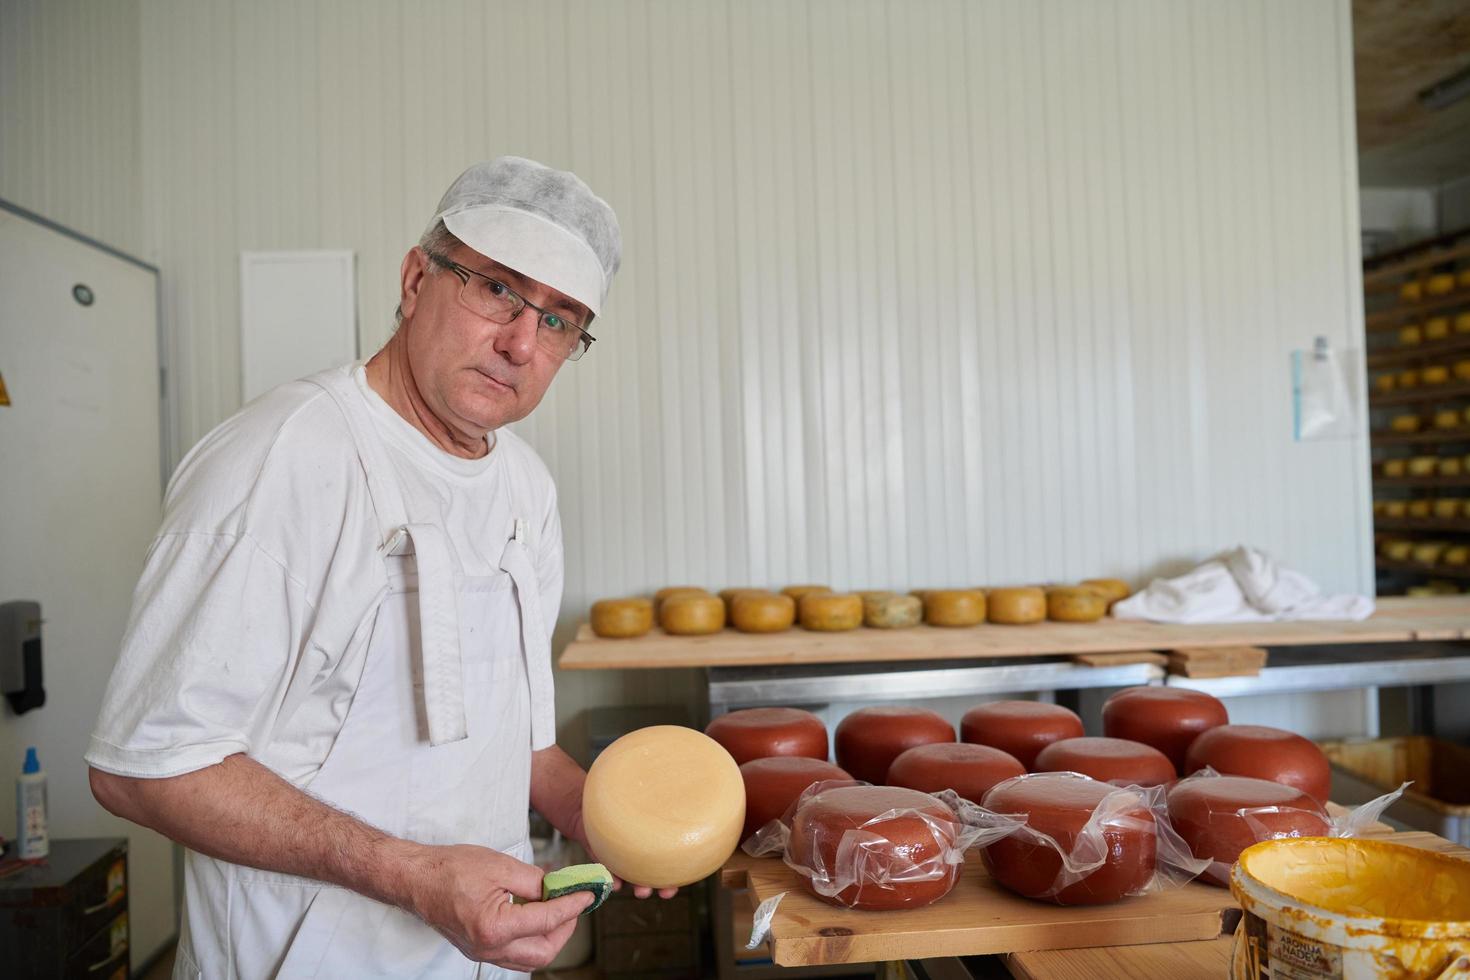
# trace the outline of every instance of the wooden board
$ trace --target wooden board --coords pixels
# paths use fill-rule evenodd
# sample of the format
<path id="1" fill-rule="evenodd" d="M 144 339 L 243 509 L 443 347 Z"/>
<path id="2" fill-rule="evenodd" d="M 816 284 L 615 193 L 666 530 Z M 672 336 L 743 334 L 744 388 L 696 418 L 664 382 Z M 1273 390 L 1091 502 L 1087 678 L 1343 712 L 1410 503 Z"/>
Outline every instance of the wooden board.
<path id="1" fill-rule="evenodd" d="M 1234 676 L 1257 676 L 1267 663 L 1268 653 L 1265 648 L 1253 646 L 1233 646 L 1227 647 L 1184 648 L 1168 651 L 1169 672 L 1191 678 L 1208 678 Z"/>
<path id="2" fill-rule="evenodd" d="M 1075 663 L 1097 667 L 1111 667 L 1143 663 L 1162 667 L 1169 663 L 1169 658 L 1162 653 L 1151 651 L 1132 651 L 1128 652 L 1076 654 L 1072 658 Z"/>
<path id="3" fill-rule="evenodd" d="M 969 854 L 954 890 L 942 900 L 924 908 L 898 912 L 860 912 L 829 905 L 803 890 L 799 876 L 777 858 L 755 859 L 737 851 L 719 873 L 722 886 L 749 888 L 757 903 L 785 891 L 772 925 L 770 942 L 773 960 L 783 967 L 1068 949 L 1214 940 L 1232 931 L 1239 914 L 1228 890 L 1198 883 L 1109 905 L 1062 907 L 1030 901 L 1006 891 L 991 880 L 977 851 Z M 1470 858 L 1470 850 L 1426 832 L 1380 835 L 1387 839 Z"/>
<path id="4" fill-rule="evenodd" d="M 1392 597 L 1378 600 L 1378 613 L 1362 622 L 1298 622 L 1185 626 L 1107 619 L 1091 624 L 1045 623 L 1026 626 L 987 625 L 949 629 L 924 625 L 902 630 L 861 629 L 834 634 L 795 629 L 775 634 L 744 634 L 729 629 L 708 636 L 670 636 L 657 629 L 642 637 L 630 639 L 599 639 L 585 623 L 558 660 L 562 669 L 609 669 L 822 664 L 1037 656 L 1223 646 L 1271 646 L 1459 640 L 1470 638 L 1470 596 Z"/>

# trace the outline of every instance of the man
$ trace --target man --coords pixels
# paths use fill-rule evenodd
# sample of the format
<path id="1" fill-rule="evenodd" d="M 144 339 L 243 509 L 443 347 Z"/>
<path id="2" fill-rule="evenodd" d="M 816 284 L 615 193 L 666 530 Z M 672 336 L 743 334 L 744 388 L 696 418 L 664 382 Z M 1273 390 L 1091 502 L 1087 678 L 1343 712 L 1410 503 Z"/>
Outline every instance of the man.
<path id="1" fill-rule="evenodd" d="M 549 963 L 591 900 L 583 893 L 540 903 L 541 873 L 529 861 L 527 810 L 532 806 L 567 836 L 585 842 L 580 815 L 584 773 L 555 743 L 549 638 L 561 597 L 564 563 L 554 484 L 535 452 L 503 427 L 533 411 L 564 362 L 580 358 L 620 260 L 620 234 L 612 209 L 572 175 L 510 156 L 470 168 L 451 185 L 424 237 L 402 260 L 399 329 L 371 360 L 280 386 L 227 420 L 190 452 L 168 488 L 163 526 L 148 556 L 123 646 L 87 756 L 94 795 L 110 811 L 157 830 L 188 847 L 185 909 L 175 977 L 502 977 Z"/>

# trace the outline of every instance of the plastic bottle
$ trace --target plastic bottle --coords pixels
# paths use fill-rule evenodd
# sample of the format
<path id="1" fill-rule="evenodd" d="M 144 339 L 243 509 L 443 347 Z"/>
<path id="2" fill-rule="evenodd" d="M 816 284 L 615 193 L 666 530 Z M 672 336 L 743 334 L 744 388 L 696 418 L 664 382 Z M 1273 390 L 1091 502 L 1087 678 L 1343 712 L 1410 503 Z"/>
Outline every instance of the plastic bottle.
<path id="1" fill-rule="evenodd" d="M 36 748 L 28 747 L 22 771 L 17 779 L 16 795 L 17 805 L 16 856 L 23 860 L 34 860 L 46 857 L 49 853 L 49 838 L 47 826 L 47 806 L 46 777 L 40 766 Z"/>

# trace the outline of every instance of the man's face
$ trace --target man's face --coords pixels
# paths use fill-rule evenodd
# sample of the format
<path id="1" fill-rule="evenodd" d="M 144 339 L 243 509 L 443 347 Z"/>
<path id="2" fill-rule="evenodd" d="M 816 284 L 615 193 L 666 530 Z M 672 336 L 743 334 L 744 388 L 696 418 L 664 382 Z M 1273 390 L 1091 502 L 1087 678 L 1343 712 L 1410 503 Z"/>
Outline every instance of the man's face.
<path id="1" fill-rule="evenodd" d="M 415 386 L 439 420 L 461 431 L 479 435 L 527 416 L 539 403 L 564 360 L 537 343 L 538 314 L 528 306 L 510 324 L 501 324 L 477 315 L 459 301 L 463 281 L 454 273 L 431 263 L 421 249 L 415 248 L 404 258 L 402 282 L 402 324 Z M 558 291 L 506 268 L 460 243 L 447 255 L 452 261 L 501 281 L 531 304 L 560 313 L 577 323 L 587 323 L 588 309 Z"/>

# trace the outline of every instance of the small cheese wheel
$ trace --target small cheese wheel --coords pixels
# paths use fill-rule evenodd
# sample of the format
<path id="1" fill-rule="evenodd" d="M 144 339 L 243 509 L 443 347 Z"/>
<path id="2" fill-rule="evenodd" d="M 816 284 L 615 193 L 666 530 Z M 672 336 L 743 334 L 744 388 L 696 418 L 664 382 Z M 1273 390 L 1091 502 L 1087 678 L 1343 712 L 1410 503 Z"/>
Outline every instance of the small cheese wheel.
<path id="1" fill-rule="evenodd" d="M 1010 625 L 1028 624 L 1045 621 L 1047 613 L 1047 599 L 1044 590 L 1032 587 L 992 589 L 986 598 L 986 614 L 989 622 Z"/>
<path id="2" fill-rule="evenodd" d="M 1108 600 L 1109 609 L 1117 602 L 1127 598 L 1132 594 L 1131 589 L 1127 582 L 1117 579 L 1098 578 L 1085 580 L 1080 583 L 1081 587 L 1093 589 L 1101 594 Z"/>
<path id="3" fill-rule="evenodd" d="M 1177 775 L 1174 763 L 1159 750 L 1143 743 L 1125 739 L 1104 737 L 1083 737 L 1058 741 L 1048 746 L 1038 754 L 1034 767 L 1037 772 L 1079 772 L 1098 780 L 1123 785 L 1158 786 L 1173 781 Z"/>
<path id="4" fill-rule="evenodd" d="M 1412 551 L 1412 560 L 1425 564 L 1436 564 L 1449 546 L 1448 542 L 1440 541 L 1430 541 L 1415 544 Z"/>
<path id="5" fill-rule="evenodd" d="M 1451 320 L 1446 316 L 1437 316 L 1426 320 L 1423 326 L 1424 337 L 1426 341 L 1436 341 L 1448 338 L 1451 333 Z"/>
<path id="6" fill-rule="evenodd" d="M 1433 517 L 1441 519 L 1457 519 L 1463 511 L 1465 500 L 1461 498 L 1441 498 L 1433 501 L 1432 506 Z M 1451 461 L 1458 463 L 1459 459 L 1452 459 Z"/>
<path id="7" fill-rule="evenodd" d="M 1419 415 L 1410 413 L 1396 415 L 1392 418 L 1390 424 L 1392 431 L 1403 433 L 1413 433 L 1419 431 L 1422 424 L 1422 420 Z"/>
<path id="8" fill-rule="evenodd" d="M 1448 368 L 1442 365 L 1429 365 L 1421 369 L 1420 376 L 1421 384 L 1435 386 L 1447 383 L 1450 378 L 1450 373 Z"/>
<path id="9" fill-rule="evenodd" d="M 964 627 L 973 626 L 986 621 L 986 596 L 975 590 L 947 590 L 931 590 L 924 600 L 924 619 L 930 626 L 953 627 Z"/>
<path id="10" fill-rule="evenodd" d="M 1186 755 L 1186 771 L 1190 773 L 1209 767 L 1222 774 L 1267 779 L 1297 788 L 1322 803 L 1328 799 L 1330 787 L 1330 765 L 1323 751 L 1312 741 L 1289 731 L 1266 726 L 1233 724 L 1216 727 L 1202 733 L 1192 742 Z"/>
<path id="11" fill-rule="evenodd" d="M 1413 500 L 1408 502 L 1407 511 L 1407 516 L 1416 519 L 1424 519 L 1432 516 L 1432 501 L 1423 499 Z"/>
<path id="12" fill-rule="evenodd" d="M 733 600 L 738 595 L 751 593 L 762 594 L 775 594 L 768 590 L 749 587 L 732 587 L 721 590 L 718 594 L 726 606 L 727 619 L 731 618 Z"/>
<path id="13" fill-rule="evenodd" d="M 743 593 L 732 597 L 730 609 L 732 625 L 739 631 L 751 633 L 768 633 L 784 631 L 792 627 L 796 613 L 796 603 L 790 596 L 774 594 Z"/>
<path id="14" fill-rule="evenodd" d="M 856 595 L 845 593 L 808 593 L 801 598 L 798 608 L 801 627 L 814 631 L 844 631 L 859 628 L 863 623 L 864 607 L 862 599 Z"/>
<path id="15" fill-rule="evenodd" d="M 1400 478 L 1407 475 L 1407 459 L 1401 458 L 1395 458 L 1384 461 L 1382 465 L 1382 471 L 1384 476 L 1392 478 Z"/>
<path id="16" fill-rule="evenodd" d="M 782 594 L 788 595 L 800 606 L 801 599 L 808 594 L 823 594 L 832 593 L 832 589 L 826 586 L 818 585 L 792 585 L 781 589 Z"/>
<path id="17" fill-rule="evenodd" d="M 1455 361 L 1452 366 L 1452 370 L 1455 377 L 1460 380 L 1470 380 L 1470 359 L 1463 358 Z"/>
<path id="18" fill-rule="evenodd" d="M 906 628 L 915 626 L 921 621 L 923 604 L 918 597 L 910 595 L 898 595 L 890 593 L 866 596 L 863 600 L 863 622 L 868 627 L 884 629 Z"/>
<path id="19" fill-rule="evenodd" d="M 726 749 L 739 765 L 755 759 L 776 756 L 799 756 L 826 761 L 828 757 L 828 733 L 825 725 L 819 717 L 805 710 L 787 707 L 740 709 L 716 717 L 705 727 L 705 733 Z"/>
<path id="20" fill-rule="evenodd" d="M 740 770 L 744 781 L 746 798 L 746 815 L 741 837 L 746 839 L 773 820 L 781 820 L 796 801 L 814 783 L 832 780 L 851 780 L 850 775 L 836 765 L 816 759 L 794 756 L 777 756 L 754 759 L 742 764 Z"/>
<path id="21" fill-rule="evenodd" d="M 1423 340 L 1423 335 L 1421 327 L 1417 324 L 1409 324 L 1399 328 L 1397 335 L 1399 344 L 1405 346 L 1410 346 L 1419 345 Z"/>
<path id="22" fill-rule="evenodd" d="M 1420 477 L 1433 475 L 1437 469 L 1438 457 L 1431 455 L 1410 457 L 1408 464 L 1408 472 L 1410 476 Z"/>
<path id="23" fill-rule="evenodd" d="M 1374 379 L 1374 390 L 1380 393 L 1389 393 L 1396 389 L 1396 376 L 1390 373 L 1378 374 Z"/>
<path id="24" fill-rule="evenodd" d="M 940 715 L 932 710 L 904 705 L 866 707 L 850 713 L 839 723 L 834 734 L 836 762 L 856 779 L 878 784 L 883 782 L 892 763 L 902 752 L 917 745 L 955 741 L 955 729 Z"/>
<path id="25" fill-rule="evenodd" d="M 1470 312 L 1456 314 L 1454 321 L 1454 332 L 1458 334 L 1470 334 Z M 1470 287 L 1469 283 L 1466 287 Z"/>
<path id="26" fill-rule="evenodd" d="M 1005 700 L 980 704 L 968 710 L 961 719 L 961 739 L 965 742 L 993 747 L 1010 754 L 1029 770 L 1042 749 L 1056 741 L 1084 736 L 1084 728 L 1080 717 L 1065 706 L 1035 701 Z"/>
<path id="27" fill-rule="evenodd" d="M 1051 620 L 1063 622 L 1091 622 L 1102 618 L 1107 612 L 1108 604 L 1103 597 L 1088 589 L 1082 588 L 1057 588 L 1047 594 L 1048 615 Z"/>
<path id="28" fill-rule="evenodd" d="M 888 771 L 886 781 L 888 785 L 909 788 L 928 793 L 938 793 L 948 789 L 977 805 L 989 789 L 1007 779 L 1025 774 L 1026 770 L 1018 760 L 1004 751 L 987 746 L 965 743 L 932 743 L 907 749 L 894 760 Z"/>
<path id="29" fill-rule="evenodd" d="M 1442 409 L 1435 412 L 1433 419 L 1434 427 L 1441 430 L 1453 430 L 1460 426 L 1462 417 L 1460 411 L 1455 409 Z"/>
<path id="30" fill-rule="evenodd" d="M 1448 294 L 1454 290 L 1456 279 L 1454 274 L 1444 273 L 1438 273 L 1430 276 L 1424 286 L 1424 294 L 1431 296 L 1439 296 Z"/>
<path id="31" fill-rule="evenodd" d="M 644 635 L 651 629 L 654 621 L 653 603 L 645 598 L 626 598 L 622 599 L 605 599 L 594 602 L 591 608 L 590 620 L 593 631 L 599 636 L 607 638 L 626 638 Z"/>
<path id="32" fill-rule="evenodd" d="M 597 756 L 588 773 L 582 795 L 583 825 L 589 847 L 609 870 L 629 883 L 660 888 L 686 886 L 709 876 L 727 860 L 739 842 L 745 816 L 744 782 L 738 766 L 723 747 L 701 732 L 679 726 L 655 726 L 634 731 L 617 739 Z M 718 597 L 708 596 L 722 610 Z"/>
<path id="33" fill-rule="evenodd" d="M 1421 299 L 1423 295 L 1423 287 L 1420 281 L 1416 280 L 1412 280 L 1401 284 L 1399 291 L 1399 297 L 1401 301 L 1408 302 L 1415 302 Z"/>
<path id="34" fill-rule="evenodd" d="M 661 609 L 665 601 L 675 596 L 692 595 L 709 595 L 708 591 L 699 587 L 683 586 L 661 588 L 655 593 L 653 601 L 656 615 Z"/>
<path id="35" fill-rule="evenodd" d="M 1407 501 L 1399 500 L 1385 501 L 1385 515 L 1392 518 L 1403 518 L 1407 516 Z"/>
<path id="36" fill-rule="evenodd" d="M 1457 566 L 1462 566 L 1470 562 L 1470 546 L 1462 545 L 1453 545 L 1445 550 L 1441 558 L 1442 564 Z"/>
<path id="37" fill-rule="evenodd" d="M 717 596 L 706 594 L 675 595 L 666 599 L 659 610 L 659 621 L 665 632 L 675 635 L 703 635 L 721 632 L 725 624 L 725 605 Z"/>
<path id="38" fill-rule="evenodd" d="M 1412 586 L 1407 589 L 1405 594 L 1409 597 L 1433 597 L 1439 594 L 1434 589 L 1428 586 Z"/>
<path id="39" fill-rule="evenodd" d="M 1388 543 L 1385 548 L 1386 558 L 1397 561 L 1404 561 L 1409 559 L 1412 553 L 1413 542 L 1405 540 L 1396 540 Z"/>
<path id="40" fill-rule="evenodd" d="M 1409 368 L 1400 370 L 1397 376 L 1397 383 L 1399 388 L 1414 388 L 1418 387 L 1420 379 L 1420 373 L 1417 369 Z"/>

